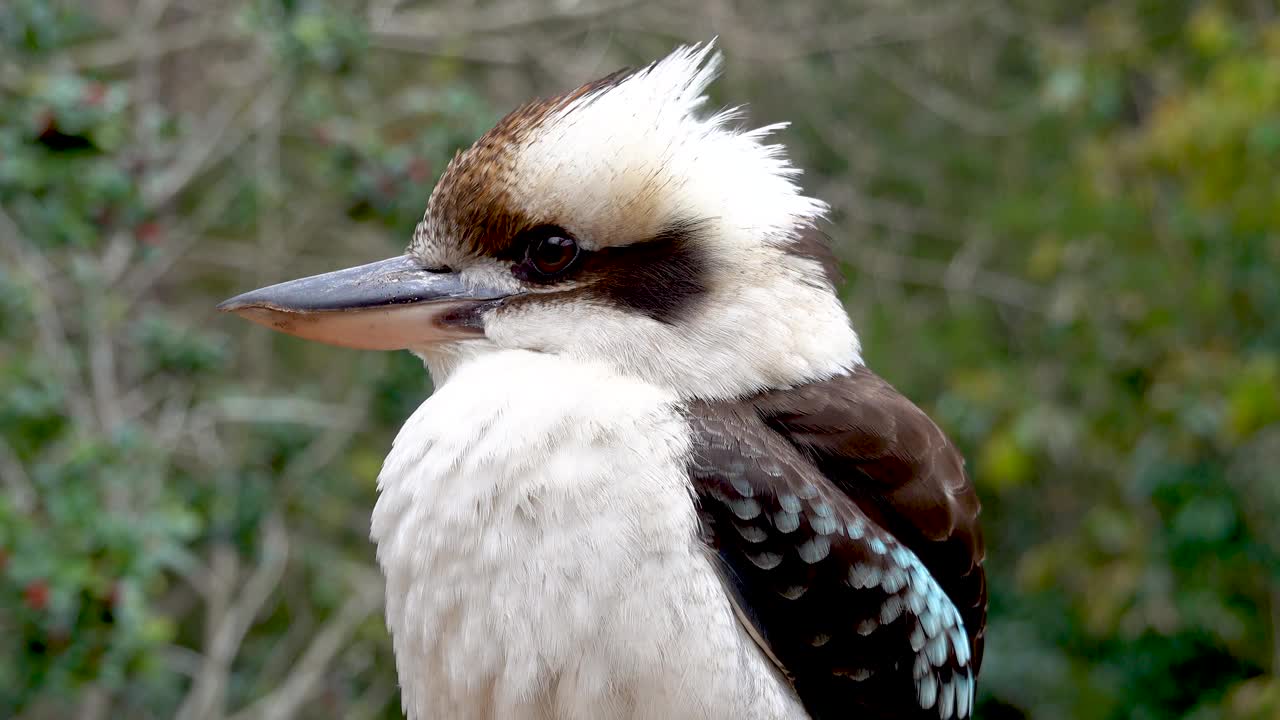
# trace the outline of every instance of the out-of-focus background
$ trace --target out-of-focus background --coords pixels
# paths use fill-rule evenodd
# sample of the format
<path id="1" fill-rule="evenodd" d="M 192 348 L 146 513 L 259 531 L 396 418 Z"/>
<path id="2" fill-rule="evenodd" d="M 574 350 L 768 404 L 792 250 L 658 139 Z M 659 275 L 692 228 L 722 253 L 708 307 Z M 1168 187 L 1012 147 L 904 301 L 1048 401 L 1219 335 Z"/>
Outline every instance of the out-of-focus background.
<path id="1" fill-rule="evenodd" d="M 728 61 L 714 104 L 748 103 L 754 123 L 793 122 L 780 136 L 803 169 L 805 189 L 835 206 L 829 227 L 849 281 L 844 295 L 873 367 L 928 410 L 964 449 L 985 506 L 992 606 L 978 718 L 1280 718 L 1280 8 L 1271 0 L 828 0 L 823 2 L 635 0 L 321 2 L 310 0 L 3 0 L 0 24 L 0 716 L 30 718 L 395 718 L 400 711 L 368 525 L 378 468 L 399 424 L 431 390 L 426 373 L 410 354 L 368 354 L 307 344 L 213 312 L 218 299 L 274 281 L 381 258 L 402 249 L 446 160 L 519 102 L 659 57 L 680 42 L 718 37 Z"/>

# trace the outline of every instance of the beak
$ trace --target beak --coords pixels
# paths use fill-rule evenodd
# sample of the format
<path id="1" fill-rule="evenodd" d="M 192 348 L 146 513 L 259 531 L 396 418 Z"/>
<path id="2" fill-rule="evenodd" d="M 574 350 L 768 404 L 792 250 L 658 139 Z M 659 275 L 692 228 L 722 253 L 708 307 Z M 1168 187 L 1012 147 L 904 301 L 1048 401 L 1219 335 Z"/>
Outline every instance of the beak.
<path id="1" fill-rule="evenodd" d="M 239 295 L 218 305 L 217 310 L 235 313 L 251 321 L 288 334 L 330 344 L 361 349 L 390 350 L 425 347 L 442 341 L 483 336 L 480 314 L 509 294 L 505 291 L 467 286 L 457 273 L 428 271 L 411 257 L 402 256 L 365 265 L 281 283 Z"/>

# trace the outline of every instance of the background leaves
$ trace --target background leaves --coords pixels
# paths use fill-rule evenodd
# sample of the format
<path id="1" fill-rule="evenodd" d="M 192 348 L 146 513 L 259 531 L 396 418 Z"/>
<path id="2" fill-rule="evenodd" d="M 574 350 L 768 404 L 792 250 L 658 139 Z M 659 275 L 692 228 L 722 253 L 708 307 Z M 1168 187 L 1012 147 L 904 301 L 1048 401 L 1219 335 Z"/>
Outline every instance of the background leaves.
<path id="1" fill-rule="evenodd" d="M 224 0 L 9 0 L 0 11 L 0 630 L 0 715 L 26 717 L 398 717 L 398 699 L 367 528 L 376 473 L 396 428 L 430 390 L 427 374 L 409 354 L 371 355 L 313 346 L 213 315 L 215 302 L 243 289 L 386 256 L 402 249 L 446 160 L 514 105 L 718 34 L 729 61 L 712 101 L 750 104 L 753 122 L 793 121 L 784 135 L 810 192 L 833 203 L 832 234 L 849 280 L 844 293 L 872 366 L 922 404 L 964 449 L 985 504 L 993 612 L 979 718 L 1271 718 L 1280 713 L 1280 477 L 1280 14 L 1269 2 L 1214 0 L 904 2 L 599 2 Z"/>

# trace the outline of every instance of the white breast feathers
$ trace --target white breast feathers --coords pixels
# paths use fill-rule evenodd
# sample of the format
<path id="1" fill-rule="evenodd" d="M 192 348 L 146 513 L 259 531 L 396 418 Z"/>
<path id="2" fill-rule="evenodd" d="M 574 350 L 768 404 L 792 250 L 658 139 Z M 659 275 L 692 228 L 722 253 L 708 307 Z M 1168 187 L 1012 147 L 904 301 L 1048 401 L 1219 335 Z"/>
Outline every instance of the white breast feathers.
<path id="1" fill-rule="evenodd" d="M 742 629 L 701 542 L 685 469 L 690 437 L 673 396 L 656 387 L 616 375 L 604 368 L 528 351 L 495 351 L 465 362 L 414 414 L 400 432 L 379 478 L 380 493 L 371 528 L 387 581 L 387 620 L 393 636 L 404 707 L 410 718 L 525 718 L 603 720 L 614 718 L 804 718 L 793 692 Z"/>

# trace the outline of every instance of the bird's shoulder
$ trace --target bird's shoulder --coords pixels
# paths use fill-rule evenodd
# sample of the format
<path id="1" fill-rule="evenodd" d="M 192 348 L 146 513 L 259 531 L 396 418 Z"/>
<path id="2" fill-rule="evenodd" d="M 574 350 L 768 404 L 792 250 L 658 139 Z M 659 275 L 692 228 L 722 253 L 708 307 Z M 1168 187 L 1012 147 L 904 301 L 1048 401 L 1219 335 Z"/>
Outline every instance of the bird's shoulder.
<path id="1" fill-rule="evenodd" d="M 973 680 L 981 662 L 986 605 L 982 539 L 977 520 L 979 506 L 959 453 L 929 416 L 872 372 L 861 366 L 834 378 L 737 400 L 691 403 L 686 411 L 694 438 L 688 469 L 708 544 L 717 552 L 729 591 L 748 628 L 793 684 L 814 718 L 855 713 L 865 717 L 965 717 L 972 713 Z"/>

